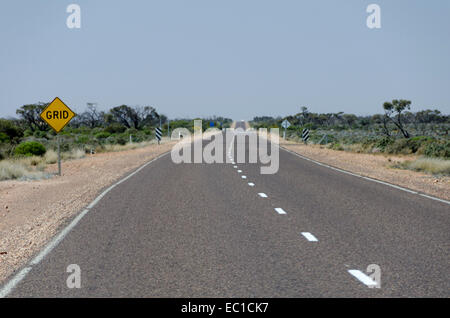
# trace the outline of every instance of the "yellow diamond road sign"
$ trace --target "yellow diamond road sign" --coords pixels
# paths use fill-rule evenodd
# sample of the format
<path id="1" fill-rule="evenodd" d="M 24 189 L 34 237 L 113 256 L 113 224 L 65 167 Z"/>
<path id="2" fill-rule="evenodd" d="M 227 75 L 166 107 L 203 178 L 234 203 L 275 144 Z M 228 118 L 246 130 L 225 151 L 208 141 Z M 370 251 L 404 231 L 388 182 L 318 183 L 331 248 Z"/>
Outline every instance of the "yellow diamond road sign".
<path id="1" fill-rule="evenodd" d="M 43 110 L 40 116 L 43 120 L 53 128 L 57 133 L 61 131 L 70 121 L 70 120 L 77 115 L 66 105 L 57 97 Z"/>

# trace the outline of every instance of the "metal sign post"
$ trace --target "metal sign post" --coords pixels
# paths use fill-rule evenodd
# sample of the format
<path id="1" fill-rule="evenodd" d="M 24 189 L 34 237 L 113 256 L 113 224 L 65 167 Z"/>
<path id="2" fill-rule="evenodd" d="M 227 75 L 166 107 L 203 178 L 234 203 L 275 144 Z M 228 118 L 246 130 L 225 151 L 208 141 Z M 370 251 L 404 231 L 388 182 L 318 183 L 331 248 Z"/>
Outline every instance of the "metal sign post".
<path id="1" fill-rule="evenodd" d="M 40 115 L 41 119 L 47 123 L 57 134 L 71 121 L 76 115 L 62 100 L 56 97 L 43 111 Z M 57 141 L 58 163 L 58 175 L 61 176 L 61 163 L 60 138 L 58 134 L 57 136 Z"/>
<path id="2" fill-rule="evenodd" d="M 60 138 L 58 134 L 57 137 L 57 147 L 58 163 L 58 176 L 61 176 L 61 160 L 60 143 Z"/>

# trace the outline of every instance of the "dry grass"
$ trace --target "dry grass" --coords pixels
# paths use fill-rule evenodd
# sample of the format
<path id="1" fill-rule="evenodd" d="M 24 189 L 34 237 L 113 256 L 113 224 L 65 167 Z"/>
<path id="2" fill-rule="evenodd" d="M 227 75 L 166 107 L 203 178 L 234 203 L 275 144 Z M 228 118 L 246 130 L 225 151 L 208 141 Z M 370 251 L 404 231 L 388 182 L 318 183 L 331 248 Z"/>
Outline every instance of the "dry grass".
<path id="1" fill-rule="evenodd" d="M 4 160 L 0 161 L 0 181 L 4 180 L 15 179 L 39 179 L 43 178 L 48 175 L 44 172 L 45 164 L 42 157 L 29 157 L 27 158 Z"/>
<path id="2" fill-rule="evenodd" d="M 124 145 L 116 145 L 118 144 L 110 145 L 106 145 L 101 148 L 97 149 L 97 152 L 116 152 L 130 150 L 141 148 L 157 143 L 155 140 L 151 140 L 153 141 L 149 141 L 137 143 L 128 143 Z"/>
<path id="3" fill-rule="evenodd" d="M 54 164 L 57 162 L 58 158 L 56 151 L 52 150 L 48 150 L 43 157 L 34 156 L 30 157 L 8 159 L 0 161 L 0 181 L 14 179 L 41 179 L 49 176 L 49 174 L 44 172 L 47 164 Z M 123 145 L 107 145 L 97 150 L 97 152 L 116 152 L 136 149 L 145 147 L 157 143 L 156 141 L 146 141 L 148 142 L 134 143 L 130 143 Z M 80 159 L 85 157 L 86 153 L 83 149 L 74 149 L 70 151 L 61 153 L 61 160 L 67 160 Z M 163 138 L 163 142 L 168 140 L 167 138 Z"/>
<path id="4" fill-rule="evenodd" d="M 62 153 L 61 156 L 62 160 L 79 159 L 84 158 L 85 156 L 85 151 L 81 149 L 74 149 L 70 151 Z"/>
<path id="5" fill-rule="evenodd" d="M 411 169 L 411 170 L 427 172 L 427 173 L 436 174 L 450 175 L 450 160 L 441 159 L 435 158 L 420 158 L 413 161 L 406 161 L 401 164 L 401 168 Z"/>
<path id="6" fill-rule="evenodd" d="M 53 164 L 57 162 L 58 158 L 57 152 L 53 150 L 47 150 L 47 151 L 44 156 L 44 160 L 46 164 Z"/>
<path id="7" fill-rule="evenodd" d="M 0 161 L 0 181 L 14 179 L 41 179 L 49 176 L 49 174 L 45 172 L 46 165 L 56 163 L 58 157 L 56 152 L 49 149 L 43 157 L 35 156 L 9 159 Z M 61 156 L 63 160 L 78 159 L 85 157 L 85 151 L 80 149 L 75 149 L 69 152 L 62 153 Z"/>

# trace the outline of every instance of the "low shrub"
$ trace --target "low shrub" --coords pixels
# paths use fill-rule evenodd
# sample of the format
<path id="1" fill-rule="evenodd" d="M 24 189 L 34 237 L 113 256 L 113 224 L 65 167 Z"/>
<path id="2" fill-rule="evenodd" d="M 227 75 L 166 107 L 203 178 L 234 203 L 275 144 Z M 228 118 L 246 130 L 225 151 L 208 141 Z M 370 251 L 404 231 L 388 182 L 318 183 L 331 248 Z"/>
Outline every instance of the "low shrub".
<path id="1" fill-rule="evenodd" d="M 429 143 L 426 147 L 423 152 L 423 154 L 429 157 L 435 157 L 450 158 L 450 141 L 447 141 L 443 142 L 437 142 Z"/>
<path id="2" fill-rule="evenodd" d="M 6 133 L 0 132 L 0 143 L 6 143 L 10 141 L 10 139 L 8 135 Z"/>
<path id="3" fill-rule="evenodd" d="M 47 132 L 45 131 L 40 131 L 38 130 L 34 132 L 33 135 L 36 138 L 47 138 Z"/>
<path id="4" fill-rule="evenodd" d="M 432 137 L 420 136 L 410 138 L 406 138 L 398 139 L 391 143 L 386 146 L 385 150 L 387 153 L 398 154 L 407 154 L 416 153 L 421 154 L 424 148 L 427 144 L 432 143 L 434 139 Z"/>
<path id="5" fill-rule="evenodd" d="M 344 149 L 344 148 L 340 143 L 334 142 L 330 144 L 329 148 L 335 150 L 343 151 Z"/>
<path id="6" fill-rule="evenodd" d="M 85 144 L 89 143 L 90 139 L 90 137 L 86 135 L 80 135 L 82 136 L 78 136 L 75 142 L 78 144 Z"/>
<path id="7" fill-rule="evenodd" d="M 126 137 L 122 136 L 117 136 L 115 139 L 115 143 L 119 144 L 120 145 L 125 145 L 128 141 L 128 139 Z"/>
<path id="8" fill-rule="evenodd" d="M 16 147 L 14 151 L 15 155 L 20 156 L 43 156 L 46 152 L 46 148 L 41 144 L 37 142 L 33 141 L 27 141 L 29 142 L 24 142 L 20 144 Z"/>
<path id="9" fill-rule="evenodd" d="M 121 133 L 125 132 L 126 129 L 127 128 L 122 125 L 118 124 L 111 124 L 105 128 L 105 131 L 111 134 L 117 133 Z"/>
<path id="10" fill-rule="evenodd" d="M 392 137 L 388 137 L 386 136 L 384 137 L 383 137 L 376 142 L 375 147 L 380 149 L 381 151 L 385 151 L 386 147 L 387 147 L 393 144 L 395 141 Z"/>
<path id="11" fill-rule="evenodd" d="M 99 139 L 105 139 L 111 136 L 111 133 L 110 133 L 106 131 L 102 131 L 104 132 L 100 132 L 95 135 L 96 138 Z"/>

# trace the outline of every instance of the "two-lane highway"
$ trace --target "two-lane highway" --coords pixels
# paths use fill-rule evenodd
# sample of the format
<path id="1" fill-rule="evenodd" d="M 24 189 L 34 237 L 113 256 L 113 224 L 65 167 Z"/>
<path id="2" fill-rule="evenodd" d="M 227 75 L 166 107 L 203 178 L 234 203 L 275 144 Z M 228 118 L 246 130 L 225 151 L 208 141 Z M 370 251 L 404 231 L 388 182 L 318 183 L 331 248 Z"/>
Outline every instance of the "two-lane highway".
<path id="1" fill-rule="evenodd" d="M 230 144 L 224 144 L 224 156 L 230 156 L 235 163 L 211 164 L 172 163 L 170 154 L 161 157 L 112 189 L 46 254 L 37 264 L 29 265 L 25 276 L 11 278 L 8 297 L 320 297 L 381 297 L 402 296 L 425 297 L 431 296 L 450 297 L 449 263 L 450 221 L 448 204 L 426 198 L 375 182 L 350 175 L 308 161 L 280 149 L 279 171 L 272 175 L 260 175 L 260 164 L 236 163 L 236 137 L 230 153 Z M 78 264 L 81 270 L 81 288 L 68 288 L 66 282 L 69 275 L 66 270 L 70 264 Z M 381 288 L 369 288 L 367 268 L 372 263 L 381 269 Z"/>

